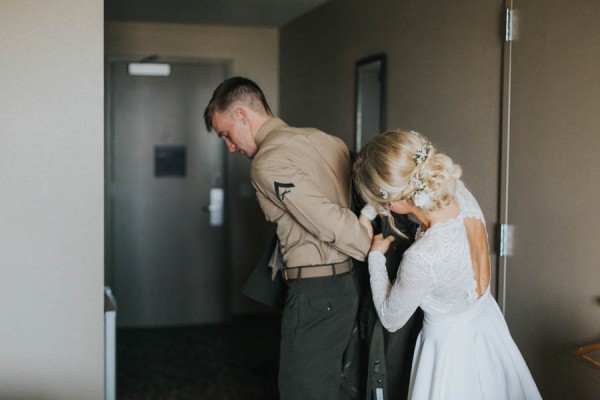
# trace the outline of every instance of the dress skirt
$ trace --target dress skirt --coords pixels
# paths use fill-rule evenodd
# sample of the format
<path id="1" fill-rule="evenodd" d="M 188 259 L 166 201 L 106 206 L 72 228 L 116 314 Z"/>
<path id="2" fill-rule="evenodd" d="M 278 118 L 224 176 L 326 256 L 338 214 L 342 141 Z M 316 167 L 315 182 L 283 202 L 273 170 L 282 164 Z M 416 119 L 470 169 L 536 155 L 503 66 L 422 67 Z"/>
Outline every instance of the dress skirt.
<path id="1" fill-rule="evenodd" d="M 457 315 L 433 315 L 425 313 L 423 328 L 419 335 L 414 353 L 409 392 L 409 400 L 524 400 L 541 399 L 540 394 L 521 354 L 511 336 L 503 316 L 488 289 L 469 310 Z"/>

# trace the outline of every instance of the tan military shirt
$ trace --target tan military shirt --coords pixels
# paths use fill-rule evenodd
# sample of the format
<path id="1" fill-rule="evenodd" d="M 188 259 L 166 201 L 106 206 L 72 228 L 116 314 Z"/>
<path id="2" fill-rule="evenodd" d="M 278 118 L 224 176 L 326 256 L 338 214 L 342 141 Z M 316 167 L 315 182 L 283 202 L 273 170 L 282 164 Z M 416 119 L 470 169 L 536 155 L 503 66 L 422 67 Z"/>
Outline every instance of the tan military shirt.
<path id="1" fill-rule="evenodd" d="M 364 261 L 369 249 L 371 241 L 366 230 L 350 208 L 350 165 L 348 148 L 342 140 L 315 129 L 290 127 L 279 118 L 273 118 L 264 124 L 258 131 L 255 139 L 259 149 L 253 160 L 251 170 L 253 184 L 257 191 L 257 198 L 268 221 L 276 223 L 280 247 L 287 267 L 332 263 L 344 261 L 351 257 Z"/>

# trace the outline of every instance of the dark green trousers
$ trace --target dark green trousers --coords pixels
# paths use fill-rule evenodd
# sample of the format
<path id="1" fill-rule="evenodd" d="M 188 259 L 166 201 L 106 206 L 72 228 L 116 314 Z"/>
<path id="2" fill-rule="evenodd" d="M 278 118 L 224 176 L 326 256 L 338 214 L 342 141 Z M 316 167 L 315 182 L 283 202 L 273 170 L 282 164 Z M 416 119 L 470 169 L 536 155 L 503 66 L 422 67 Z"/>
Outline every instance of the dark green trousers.
<path id="1" fill-rule="evenodd" d="M 328 277 L 300 279 L 287 281 L 288 290 L 282 317 L 279 381 L 280 400 L 343 400 L 355 398 L 355 395 L 348 391 L 347 376 L 344 376 L 344 352 L 353 349 L 347 349 L 355 324 L 359 299 L 353 271 L 345 274 Z"/>

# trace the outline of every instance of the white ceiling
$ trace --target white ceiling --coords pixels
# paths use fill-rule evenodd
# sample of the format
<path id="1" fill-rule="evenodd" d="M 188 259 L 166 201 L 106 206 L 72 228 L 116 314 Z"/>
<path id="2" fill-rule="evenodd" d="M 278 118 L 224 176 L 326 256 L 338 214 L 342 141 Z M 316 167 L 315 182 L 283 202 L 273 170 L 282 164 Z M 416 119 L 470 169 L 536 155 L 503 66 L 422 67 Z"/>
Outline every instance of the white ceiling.
<path id="1" fill-rule="evenodd" d="M 231 25 L 277 27 L 284 25 L 329 0 L 105 0 L 105 20 L 110 21 L 126 21 L 203 24 Z"/>

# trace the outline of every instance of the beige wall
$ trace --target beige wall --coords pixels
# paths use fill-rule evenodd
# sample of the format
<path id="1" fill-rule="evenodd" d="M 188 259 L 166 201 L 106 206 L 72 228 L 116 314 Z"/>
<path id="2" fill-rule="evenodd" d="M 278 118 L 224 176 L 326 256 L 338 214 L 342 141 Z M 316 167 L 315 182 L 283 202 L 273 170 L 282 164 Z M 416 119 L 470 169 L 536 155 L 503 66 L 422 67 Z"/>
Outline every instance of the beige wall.
<path id="1" fill-rule="evenodd" d="M 180 58 L 218 60 L 226 60 L 232 63 L 232 75 L 246 76 L 256 81 L 264 91 L 274 111 L 278 110 L 279 83 L 278 68 L 278 31 L 273 28 L 261 28 L 197 25 L 108 22 L 105 25 L 105 53 L 108 57 L 121 56 L 137 56 L 141 58 L 149 55 L 156 54 L 163 58 Z"/>
<path id="2" fill-rule="evenodd" d="M 0 5 L 0 52 L 2 59 L 0 66 L 0 185 L 2 192 L 0 203 L 0 303 L 2 307 L 0 323 L 0 399 L 103 399 L 103 391 L 103 63 L 103 1 L 54 0 L 51 4 L 28 0 L 1 0 Z"/>
<path id="3" fill-rule="evenodd" d="M 155 53 L 164 59 L 219 60 L 230 62 L 232 75 L 248 76 L 259 84 L 265 93 L 272 109 L 277 113 L 279 106 L 279 67 L 278 63 L 279 49 L 279 32 L 273 28 L 253 28 L 218 26 L 136 23 L 107 22 L 105 26 L 105 52 L 107 57 L 132 56 L 141 58 Z M 254 198 L 248 198 L 243 194 L 249 184 L 250 161 L 236 154 L 228 154 L 229 191 L 231 204 L 229 220 L 233 222 L 229 227 L 229 240 L 232 245 L 229 255 L 230 273 L 231 310 L 233 314 L 264 310 L 255 303 L 241 296 L 241 288 L 270 238 L 270 232 L 258 205 Z"/>
<path id="4" fill-rule="evenodd" d="M 416 0 L 385 0 L 367 3 L 360 0 L 333 0 L 323 6 L 283 27 L 280 36 L 281 114 L 291 124 L 316 126 L 341 137 L 352 147 L 354 143 L 354 67 L 358 59 L 381 52 L 388 54 L 387 97 L 387 129 L 406 128 L 422 132 L 464 168 L 464 180 L 478 198 L 488 222 L 488 231 L 492 238 L 497 220 L 502 54 L 501 21 L 503 0 L 447 2 Z"/>

